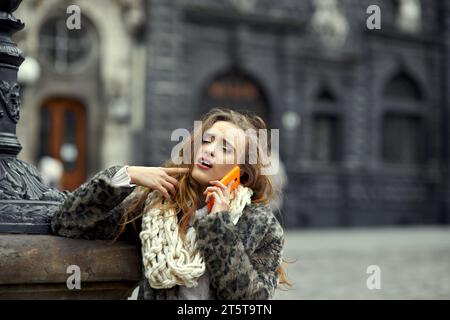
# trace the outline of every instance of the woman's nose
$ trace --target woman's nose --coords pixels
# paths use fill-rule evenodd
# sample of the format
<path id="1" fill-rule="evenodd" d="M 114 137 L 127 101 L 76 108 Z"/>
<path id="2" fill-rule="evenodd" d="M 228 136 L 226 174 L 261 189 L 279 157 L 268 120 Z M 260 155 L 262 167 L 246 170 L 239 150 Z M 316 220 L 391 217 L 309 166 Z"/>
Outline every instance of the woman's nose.
<path id="1" fill-rule="evenodd" d="M 203 151 L 205 153 L 209 156 L 214 156 L 214 150 L 215 146 L 214 143 L 210 143 L 206 146 L 204 146 Z"/>

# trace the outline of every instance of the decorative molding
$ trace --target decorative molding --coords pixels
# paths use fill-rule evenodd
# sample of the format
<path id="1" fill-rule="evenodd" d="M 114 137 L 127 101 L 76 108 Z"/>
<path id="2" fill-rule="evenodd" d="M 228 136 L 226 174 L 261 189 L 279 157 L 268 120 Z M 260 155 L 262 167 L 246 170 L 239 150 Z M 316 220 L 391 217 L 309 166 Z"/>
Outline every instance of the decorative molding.
<path id="1" fill-rule="evenodd" d="M 20 86 L 16 83 L 12 83 L 5 81 L 0 81 L 0 100 L 3 106 L 12 122 L 17 124 L 20 118 Z M 0 111 L 0 118 L 3 118 L 4 113 Z"/>
<path id="2" fill-rule="evenodd" d="M 6 157 L 0 159 L 0 201 L 7 200 L 18 200 L 22 199 L 26 200 L 43 201 L 54 201 L 58 202 L 63 201 L 65 197 L 64 193 L 55 189 L 51 189 L 49 186 L 45 185 L 36 168 L 28 163 L 12 158 Z"/>
<path id="3" fill-rule="evenodd" d="M 145 5 L 143 0 L 119 0 L 119 4 L 123 15 L 123 20 L 126 27 L 129 33 L 134 36 L 138 36 L 143 34 L 145 25 L 146 18 L 145 13 Z"/>
<path id="4" fill-rule="evenodd" d="M 54 212 L 60 203 L 56 202 L 30 201 L 21 200 L 16 202 L 0 200 L 0 212 L 2 213 L 0 223 L 0 233 L 16 233 L 39 234 L 47 234 L 51 233 L 50 223 Z"/>
<path id="5" fill-rule="evenodd" d="M 16 58 L 22 61 L 24 60 L 24 54 L 22 50 L 14 46 L 8 45 L 6 45 L 2 43 L 0 43 L 0 55 L 3 55 Z M 9 64 L 9 67 L 13 67 L 13 65 Z M 18 66 L 14 66 L 16 70 L 17 68 L 18 70 Z"/>
<path id="6" fill-rule="evenodd" d="M 39 176 L 35 167 L 12 157 L 0 158 L 0 233 L 4 232 L 25 233 L 50 233 L 50 221 L 52 216 L 59 205 L 66 198 L 66 193 L 53 189 L 45 185 Z"/>

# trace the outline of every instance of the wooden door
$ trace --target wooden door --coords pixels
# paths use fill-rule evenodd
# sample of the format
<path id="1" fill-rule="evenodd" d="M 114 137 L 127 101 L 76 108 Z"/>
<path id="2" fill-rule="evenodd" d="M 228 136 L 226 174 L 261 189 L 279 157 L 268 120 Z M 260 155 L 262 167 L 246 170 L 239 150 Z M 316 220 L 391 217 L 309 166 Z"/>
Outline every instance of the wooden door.
<path id="1" fill-rule="evenodd" d="M 62 162 L 64 169 L 60 184 L 61 189 L 68 190 L 73 190 L 82 184 L 86 178 L 86 129 L 86 119 L 85 108 L 79 101 L 72 99 L 50 99 L 43 103 L 41 110 L 41 121 L 39 157 L 48 156 L 57 159 Z"/>

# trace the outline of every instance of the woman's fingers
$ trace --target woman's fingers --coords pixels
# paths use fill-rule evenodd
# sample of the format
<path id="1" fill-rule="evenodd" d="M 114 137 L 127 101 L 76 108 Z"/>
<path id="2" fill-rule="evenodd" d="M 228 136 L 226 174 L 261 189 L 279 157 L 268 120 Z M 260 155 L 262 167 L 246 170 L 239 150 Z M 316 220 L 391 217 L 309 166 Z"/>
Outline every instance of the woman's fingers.
<path id="1" fill-rule="evenodd" d="M 229 191 L 231 188 L 231 187 L 235 181 L 233 179 L 226 187 L 221 181 L 217 180 L 213 180 L 215 181 L 210 181 L 210 183 L 212 183 L 220 187 L 224 190 L 228 189 Z"/>
<path id="2" fill-rule="evenodd" d="M 209 192 L 213 192 L 221 189 L 218 187 L 212 186 L 208 186 L 210 187 L 207 187 L 203 193 L 204 194 Z"/>
<path id="3" fill-rule="evenodd" d="M 129 166 L 128 169 L 128 173 L 131 179 L 132 183 L 149 188 L 153 190 L 159 190 L 166 198 L 170 199 L 170 195 L 176 196 L 176 190 L 179 184 L 179 183 L 176 177 L 170 176 L 173 175 L 188 172 L 190 168 L 173 168 L 155 167 L 133 166 Z"/>
<path id="4" fill-rule="evenodd" d="M 223 193 L 228 195 L 231 191 L 231 187 L 234 182 L 235 181 L 232 181 L 226 186 L 221 182 L 217 180 L 213 180 L 215 181 L 211 181 L 209 182 L 219 187 L 223 190 Z"/>
<path id="5" fill-rule="evenodd" d="M 171 200 L 171 198 L 168 192 L 163 186 L 159 186 L 157 189 L 160 191 L 167 200 Z"/>
<path id="6" fill-rule="evenodd" d="M 214 191 L 207 195 L 206 199 L 205 200 L 206 204 L 207 203 L 212 199 L 210 198 L 214 198 L 215 203 L 217 203 L 217 201 L 221 201 L 220 197 L 217 193 L 217 192 Z"/>
<path id="7" fill-rule="evenodd" d="M 178 186 L 179 185 L 178 180 L 171 176 L 167 175 L 166 174 L 165 178 L 167 181 L 175 186 Z"/>
<path id="8" fill-rule="evenodd" d="M 170 168 L 162 167 L 162 168 L 168 175 L 172 175 L 185 173 L 189 171 L 189 168 Z"/>
<path id="9" fill-rule="evenodd" d="M 169 192 L 173 195 L 171 196 L 175 196 L 176 190 L 174 186 L 169 182 L 165 180 L 164 179 L 161 183 L 166 190 L 171 191 Z"/>
<path id="10" fill-rule="evenodd" d="M 207 204 L 210 200 L 211 194 L 208 194 L 206 197 L 205 201 Z"/>
<path id="11" fill-rule="evenodd" d="M 212 192 L 216 187 L 215 187 L 210 186 L 206 188 L 203 193 L 204 194 L 208 192 Z"/>
<path id="12" fill-rule="evenodd" d="M 179 184 L 178 180 L 170 175 L 174 175 L 187 172 L 188 172 L 190 168 L 169 168 L 161 167 L 161 168 L 163 172 L 162 176 L 162 180 L 160 182 L 161 187 L 166 191 L 166 195 L 165 193 L 166 198 L 171 199 L 170 195 L 175 196 L 176 194 L 176 188 Z"/>
<path id="13" fill-rule="evenodd" d="M 214 180 L 209 182 L 211 183 L 218 186 L 219 187 L 223 189 L 226 189 L 227 188 L 223 183 L 218 180 Z"/>
<path id="14" fill-rule="evenodd" d="M 210 194 L 207 194 L 205 201 L 208 202 L 210 197 L 212 194 L 216 194 L 217 195 L 216 200 L 218 199 L 225 201 L 225 197 L 221 189 L 217 187 L 209 187 L 205 189 L 204 193 L 206 192 L 210 192 Z"/>

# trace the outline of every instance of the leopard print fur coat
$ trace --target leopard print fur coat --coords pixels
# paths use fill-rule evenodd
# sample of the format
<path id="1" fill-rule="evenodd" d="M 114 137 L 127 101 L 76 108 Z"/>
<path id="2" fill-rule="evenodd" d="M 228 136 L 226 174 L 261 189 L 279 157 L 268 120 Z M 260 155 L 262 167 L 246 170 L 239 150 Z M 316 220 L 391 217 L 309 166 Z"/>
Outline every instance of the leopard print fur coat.
<path id="1" fill-rule="evenodd" d="M 240 219 L 236 225 L 233 224 L 227 211 L 223 211 L 198 218 L 193 222 L 197 237 L 197 245 L 204 258 L 210 279 L 210 289 L 215 299 L 271 299 L 278 284 L 278 275 L 276 268 L 280 265 L 284 239 L 283 230 L 277 219 L 267 206 L 252 204 L 246 206 Z M 129 203 L 138 196 L 136 187 L 115 187 L 108 182 L 122 166 L 114 166 L 98 173 L 73 192 L 65 192 L 66 198 L 52 218 L 51 225 L 54 234 L 66 237 L 82 239 L 113 239 L 117 231 L 120 220 Z M 144 276 L 140 283 L 138 299 L 161 300 L 177 299 L 179 286 L 168 289 L 153 289 L 149 285 Z M 139 229 L 134 232 L 127 230 L 124 237 L 129 236 L 139 245 L 138 236 Z M 136 224 L 140 226 L 139 219 Z"/>

